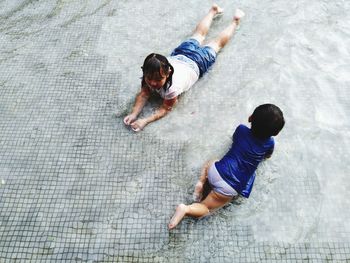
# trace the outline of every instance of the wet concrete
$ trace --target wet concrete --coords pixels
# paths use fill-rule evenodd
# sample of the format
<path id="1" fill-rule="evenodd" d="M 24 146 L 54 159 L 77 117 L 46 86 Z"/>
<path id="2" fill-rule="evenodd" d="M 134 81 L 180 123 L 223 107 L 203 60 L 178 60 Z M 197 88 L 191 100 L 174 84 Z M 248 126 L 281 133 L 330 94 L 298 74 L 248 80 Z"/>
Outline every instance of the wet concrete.
<path id="1" fill-rule="evenodd" d="M 300 1 L 287 4 L 283 1 L 243 2 L 221 1 L 226 13 L 216 20 L 208 37 L 214 37 L 231 19 L 234 8 L 241 7 L 247 15 L 234 39 L 222 52 L 212 70 L 181 98 L 180 103 L 169 116 L 147 127 L 142 133 L 136 134 L 124 127 L 122 117 L 129 111 L 139 87 L 142 60 L 150 52 L 168 53 L 191 34 L 191 30 L 211 5 L 208 1 L 147 2 L 143 1 L 28 1 L 1 1 L 0 4 L 0 234 L 0 262 L 49 262 L 53 261 L 82 262 L 344 262 L 350 261 L 348 193 L 349 103 L 348 89 L 349 51 L 349 4 L 345 2 Z M 166 225 L 177 204 L 191 201 L 192 191 L 201 166 L 207 159 L 220 157 L 229 147 L 231 134 L 239 123 L 247 123 L 247 118 L 256 106 L 265 102 L 275 103 L 284 110 L 288 125 L 278 137 L 275 155 L 260 167 L 252 196 L 247 200 L 241 198 L 209 217 L 199 220 L 186 218 L 174 231 L 168 232 Z"/>

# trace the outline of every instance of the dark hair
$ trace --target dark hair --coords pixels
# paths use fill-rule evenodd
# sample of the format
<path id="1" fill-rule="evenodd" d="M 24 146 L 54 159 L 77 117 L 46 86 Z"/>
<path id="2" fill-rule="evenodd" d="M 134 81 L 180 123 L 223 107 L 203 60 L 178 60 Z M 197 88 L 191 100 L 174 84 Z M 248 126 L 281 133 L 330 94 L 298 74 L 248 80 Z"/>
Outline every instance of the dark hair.
<path id="1" fill-rule="evenodd" d="M 158 54 L 154 53 L 150 53 L 145 59 L 142 68 L 141 66 L 143 73 L 142 82 L 142 86 L 146 86 L 145 79 L 145 75 L 152 75 L 156 73 L 161 74 L 160 70 L 161 70 L 165 73 L 168 73 L 170 70 L 170 73 L 163 88 L 166 90 L 172 85 L 172 76 L 174 72 L 174 69 L 165 56 Z"/>
<path id="2" fill-rule="evenodd" d="M 280 108 L 272 104 L 264 104 L 257 107 L 254 111 L 250 119 L 251 123 L 251 129 L 254 136 L 260 139 L 266 139 L 271 136 L 275 136 L 281 131 L 284 126 L 285 122 L 282 111 L 281 112 Z"/>

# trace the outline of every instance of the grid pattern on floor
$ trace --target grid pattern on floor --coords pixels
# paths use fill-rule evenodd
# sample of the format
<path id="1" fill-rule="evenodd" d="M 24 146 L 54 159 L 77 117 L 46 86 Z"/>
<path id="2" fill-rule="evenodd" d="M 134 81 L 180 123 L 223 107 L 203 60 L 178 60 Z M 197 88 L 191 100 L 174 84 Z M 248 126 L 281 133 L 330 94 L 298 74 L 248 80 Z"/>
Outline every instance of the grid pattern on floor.
<path id="1" fill-rule="evenodd" d="M 187 141 L 168 141 L 146 132 L 135 134 L 123 126 L 120 118 L 130 105 L 118 93 L 128 72 L 116 70 L 112 73 L 106 70 L 106 58 L 95 52 L 103 19 L 116 14 L 122 1 L 65 1 L 6 1 L 0 19 L 1 58 L 0 65 L 0 262 L 51 262 L 63 260 L 67 262 L 300 262 L 350 262 L 350 244 L 337 242 L 283 243 L 256 242 L 250 224 L 233 219 L 236 203 L 211 216 L 200 220 L 186 219 L 171 233 L 166 226 L 176 204 L 190 200 L 190 194 L 197 172 L 189 169 L 186 162 Z M 299 186 L 313 191 L 318 187 L 310 183 Z"/>

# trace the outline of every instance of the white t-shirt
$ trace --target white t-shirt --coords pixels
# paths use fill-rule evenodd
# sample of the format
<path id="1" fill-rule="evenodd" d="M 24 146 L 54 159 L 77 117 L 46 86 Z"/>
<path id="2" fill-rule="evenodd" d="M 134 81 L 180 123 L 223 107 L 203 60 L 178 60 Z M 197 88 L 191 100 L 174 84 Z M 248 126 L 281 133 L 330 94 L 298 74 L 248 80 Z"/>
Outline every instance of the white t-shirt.
<path id="1" fill-rule="evenodd" d="M 166 90 L 162 88 L 158 90 L 155 90 L 162 98 L 167 100 L 172 99 L 176 97 L 182 93 L 190 89 L 193 85 L 199 78 L 199 69 L 196 63 L 188 58 L 182 55 L 175 56 L 168 57 L 169 63 L 174 67 L 174 72 L 172 78 L 172 85 Z"/>

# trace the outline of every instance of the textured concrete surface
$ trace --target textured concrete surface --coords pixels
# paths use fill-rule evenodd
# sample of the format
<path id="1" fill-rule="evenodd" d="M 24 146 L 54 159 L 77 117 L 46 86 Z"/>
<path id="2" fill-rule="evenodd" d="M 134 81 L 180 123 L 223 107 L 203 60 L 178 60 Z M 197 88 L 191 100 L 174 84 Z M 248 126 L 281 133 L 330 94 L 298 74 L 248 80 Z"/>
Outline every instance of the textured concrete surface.
<path id="1" fill-rule="evenodd" d="M 242 41 L 227 47 L 210 74 L 185 96 L 171 116 L 151 126 L 141 133 L 135 134 L 123 126 L 121 119 L 129 110 L 140 80 L 140 65 L 144 56 L 153 51 L 168 53 L 182 39 L 188 37 L 193 25 L 190 21 L 197 21 L 211 4 L 211 1 L 175 1 L 171 3 L 159 1 L 138 1 L 84 0 L 59 1 L 5 0 L 0 3 L 0 262 L 193 262 L 350 262 L 349 222 L 345 220 L 331 220 L 322 214 L 322 188 L 315 179 L 323 171 L 309 172 L 312 168 L 293 166 L 284 170 L 278 166 L 283 159 L 293 164 L 292 142 L 299 139 L 287 131 L 281 138 L 281 147 L 274 162 L 262 166 L 261 179 L 254 188 L 255 193 L 250 200 L 239 199 L 210 217 L 199 220 L 187 218 L 172 232 L 168 232 L 166 225 L 177 203 L 190 202 L 194 184 L 201 164 L 207 159 L 224 153 L 229 144 L 232 127 L 231 123 L 222 124 L 216 117 L 227 118 L 234 112 L 238 120 L 246 119 L 248 112 L 261 101 L 251 96 L 243 100 L 230 100 L 226 98 L 246 96 L 238 85 L 243 85 L 253 93 L 263 84 L 248 77 L 268 73 L 261 60 L 254 61 L 255 53 L 246 54 L 260 42 L 268 42 L 269 38 L 257 38 L 258 30 L 238 33 Z M 270 98 L 283 106 L 291 117 L 290 94 L 276 88 L 274 96 L 261 92 L 260 98 Z M 220 2 L 226 9 L 243 5 L 244 9 L 259 9 L 258 3 Z M 335 218 L 340 210 L 347 219 L 348 202 L 343 201 L 334 206 Z M 310 157 L 310 167 L 320 162 L 316 154 Z M 156 34 L 164 26 L 172 35 Z M 273 2 L 264 1 L 265 9 L 274 8 Z M 348 10 L 349 6 L 338 1 L 339 7 Z M 222 24 L 213 27 L 214 32 L 221 30 Z M 191 103 L 194 97 L 205 103 Z M 216 92 L 211 86 L 216 86 L 224 92 Z M 347 138 L 340 147 L 349 146 Z M 335 181 L 340 190 L 343 183 Z M 253 21 L 248 15 L 247 24 Z M 219 123 L 225 129 L 217 129 Z M 347 124 L 344 133 L 350 131 Z"/>

